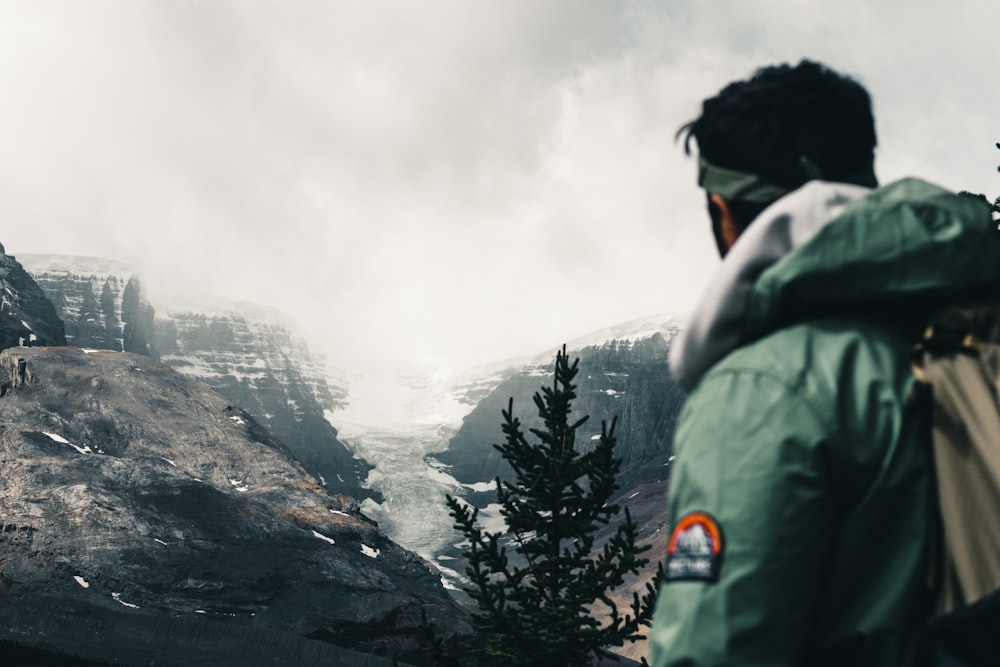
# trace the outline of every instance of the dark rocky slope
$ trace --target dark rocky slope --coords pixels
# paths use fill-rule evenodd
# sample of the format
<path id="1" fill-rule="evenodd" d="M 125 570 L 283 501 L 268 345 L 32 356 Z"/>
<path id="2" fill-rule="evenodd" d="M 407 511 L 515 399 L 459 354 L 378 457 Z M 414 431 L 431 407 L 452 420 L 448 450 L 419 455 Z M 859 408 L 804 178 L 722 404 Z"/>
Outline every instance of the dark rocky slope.
<path id="1" fill-rule="evenodd" d="M 347 494 L 360 499 L 373 494 L 364 485 L 370 465 L 355 456 L 337 437 L 337 431 L 326 418 L 346 397 L 345 390 L 330 383 L 324 361 L 311 351 L 288 318 L 277 310 L 245 302 L 218 300 L 206 307 L 171 310 L 157 319 L 157 339 L 163 362 L 181 372 L 208 384 L 234 404 L 242 407 L 268 428 L 286 444 L 306 470 L 331 491 Z"/>
<path id="2" fill-rule="evenodd" d="M 71 651 L 89 658 L 118 659 L 127 664 L 198 664 L 377 664 L 333 660 L 335 646 L 385 654 L 412 650 L 422 610 L 443 627 L 462 629 L 466 622 L 426 563 L 393 543 L 345 497 L 330 495 L 311 478 L 269 431 L 207 387 L 143 356 L 67 348 L 10 349 L 0 354 L 1 374 L 11 376 L 0 408 L 0 639 Z"/>
<path id="3" fill-rule="evenodd" d="M 17 346 L 33 346 L 62 345 L 66 343 L 64 326 L 55 309 L 43 291 L 13 256 L 8 255 L 0 244 L 0 349 Z"/>

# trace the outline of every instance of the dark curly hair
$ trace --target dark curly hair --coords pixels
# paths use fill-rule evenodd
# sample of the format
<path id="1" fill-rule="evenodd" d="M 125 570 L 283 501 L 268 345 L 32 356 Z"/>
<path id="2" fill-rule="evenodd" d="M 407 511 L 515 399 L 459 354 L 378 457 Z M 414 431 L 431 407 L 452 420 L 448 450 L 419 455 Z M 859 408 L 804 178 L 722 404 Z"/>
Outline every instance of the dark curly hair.
<path id="1" fill-rule="evenodd" d="M 804 60 L 795 66 L 785 64 L 761 68 L 749 79 L 730 83 L 717 95 L 703 102 L 701 115 L 679 129 L 677 136 L 684 139 L 685 152 L 691 153 L 690 142 L 694 139 L 702 158 L 718 166 L 755 174 L 775 184 L 793 189 L 816 177 L 833 181 L 858 182 L 858 174 L 871 173 L 877 140 L 869 93 L 858 82 L 816 62 Z"/>

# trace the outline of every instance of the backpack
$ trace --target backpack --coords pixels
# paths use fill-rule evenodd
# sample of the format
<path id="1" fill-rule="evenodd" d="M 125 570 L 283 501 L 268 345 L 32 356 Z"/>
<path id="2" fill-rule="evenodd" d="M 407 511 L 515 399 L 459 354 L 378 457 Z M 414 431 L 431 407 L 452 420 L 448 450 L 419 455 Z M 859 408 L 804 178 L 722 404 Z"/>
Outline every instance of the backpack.
<path id="1" fill-rule="evenodd" d="M 939 515 L 931 572 L 936 608 L 926 627 L 930 636 L 944 651 L 970 667 L 1000 664 L 1000 394 L 1000 303 L 953 306 L 937 314 L 911 357 L 915 374 L 922 388 L 932 393 L 932 443 Z"/>

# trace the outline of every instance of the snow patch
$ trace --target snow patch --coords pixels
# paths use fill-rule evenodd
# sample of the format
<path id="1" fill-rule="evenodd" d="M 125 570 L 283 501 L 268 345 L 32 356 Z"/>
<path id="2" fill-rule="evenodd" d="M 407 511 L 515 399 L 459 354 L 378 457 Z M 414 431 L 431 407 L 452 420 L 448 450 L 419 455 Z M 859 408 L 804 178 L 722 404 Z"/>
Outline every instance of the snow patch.
<path id="1" fill-rule="evenodd" d="M 73 578 L 79 585 L 85 589 L 89 588 L 90 584 L 81 576 L 74 576 Z"/>
<path id="2" fill-rule="evenodd" d="M 73 448 L 82 454 L 92 454 L 93 452 L 89 446 L 85 445 L 80 447 L 70 442 L 60 435 L 54 433 L 42 431 L 42 433 L 54 441 L 61 444 L 65 444 Z"/>
<path id="3" fill-rule="evenodd" d="M 114 600 L 127 607 L 136 609 L 140 608 L 139 606 L 122 600 L 121 597 L 121 593 L 112 592 L 112 596 Z"/>
<path id="4" fill-rule="evenodd" d="M 154 538 L 154 541 L 162 545 L 167 546 L 169 545 L 164 541 L 158 538 Z"/>
<path id="5" fill-rule="evenodd" d="M 329 510 L 332 514 L 344 516 L 350 518 L 350 515 L 342 511 L 330 509 Z"/>
<path id="6" fill-rule="evenodd" d="M 237 425 L 245 425 L 246 422 L 239 416 L 231 416 L 229 419 L 235 423 Z"/>
<path id="7" fill-rule="evenodd" d="M 469 581 L 455 570 L 435 562 L 434 564 L 438 569 L 442 576 L 440 578 L 442 585 L 447 589 L 457 591 L 463 590 L 455 583 L 466 583 Z"/>
<path id="8" fill-rule="evenodd" d="M 501 512 L 503 506 L 498 503 L 492 503 L 479 510 L 479 522 L 484 532 L 499 533 L 508 533 L 508 528 L 505 519 Z"/>
<path id="9" fill-rule="evenodd" d="M 496 481 L 490 481 L 488 482 L 463 483 L 462 486 L 476 493 L 487 493 L 496 490 Z"/>
<path id="10" fill-rule="evenodd" d="M 88 348 L 81 348 L 82 352 L 85 354 L 97 353 L 99 350 Z"/>
<path id="11" fill-rule="evenodd" d="M 160 458 L 174 467 L 177 467 L 177 464 L 172 460 L 165 457 Z"/>
<path id="12" fill-rule="evenodd" d="M 463 488 L 468 489 L 476 493 L 487 493 L 495 490 L 496 486 L 494 481 L 489 481 L 470 483 L 462 483 L 443 469 L 443 465 L 431 458 L 427 459 L 430 464 L 428 468 L 427 474 L 430 479 L 440 485 L 456 488 Z"/>
<path id="13" fill-rule="evenodd" d="M 239 480 L 230 478 L 228 481 L 234 487 L 236 491 L 241 492 L 245 492 L 249 490 L 249 486 L 245 484 Z"/>
<path id="14" fill-rule="evenodd" d="M 315 530 L 312 530 L 312 534 L 316 537 L 331 544 L 335 544 L 334 539 L 328 537 L 322 534 Z"/>
<path id="15" fill-rule="evenodd" d="M 377 558 L 380 552 L 379 550 L 368 546 L 369 545 L 361 544 L 361 552 L 365 555 L 371 558 Z"/>
<path id="16" fill-rule="evenodd" d="M 29 331 L 29 332 L 34 330 L 31 327 L 26 321 L 22 319 L 21 322 L 22 326 Z"/>
<path id="17" fill-rule="evenodd" d="M 461 482 L 445 471 L 435 466 L 432 465 L 427 468 L 426 473 L 430 480 L 440 485 L 458 488 L 462 486 Z"/>

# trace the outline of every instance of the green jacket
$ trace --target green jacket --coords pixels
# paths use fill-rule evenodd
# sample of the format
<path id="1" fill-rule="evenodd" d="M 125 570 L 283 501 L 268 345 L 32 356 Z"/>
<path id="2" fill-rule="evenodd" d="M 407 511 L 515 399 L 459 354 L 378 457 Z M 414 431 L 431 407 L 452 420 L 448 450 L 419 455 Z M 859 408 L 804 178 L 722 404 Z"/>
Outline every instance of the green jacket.
<path id="1" fill-rule="evenodd" d="M 837 665 L 891 667 L 915 665 L 921 626 L 928 612 L 926 582 L 933 507 L 927 410 L 914 400 L 908 354 L 915 324 L 941 301 L 1000 280 L 1000 236 L 985 205 L 911 178 L 877 190 L 815 181 L 779 200 L 756 219 L 729 253 L 687 329 L 671 348 L 671 371 L 691 393 L 678 423 L 669 502 L 668 580 L 660 590 L 651 636 L 653 667 L 728 665 Z"/>

